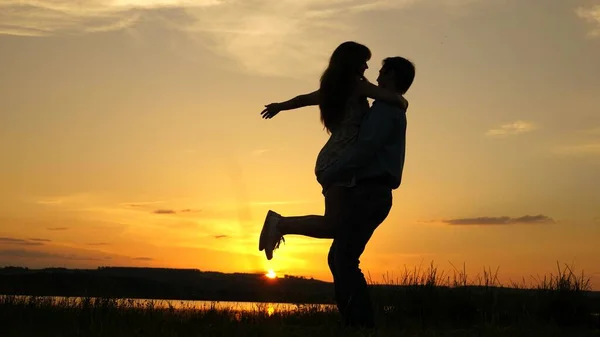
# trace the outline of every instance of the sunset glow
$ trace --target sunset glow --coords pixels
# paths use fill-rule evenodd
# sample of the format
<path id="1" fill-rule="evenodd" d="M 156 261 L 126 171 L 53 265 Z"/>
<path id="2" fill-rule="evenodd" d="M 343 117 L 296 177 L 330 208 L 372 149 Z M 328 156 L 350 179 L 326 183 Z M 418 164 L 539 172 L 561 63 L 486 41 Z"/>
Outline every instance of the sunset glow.
<path id="1" fill-rule="evenodd" d="M 265 275 L 267 278 L 274 279 L 278 276 L 276 274 L 273 270 L 269 270 Z"/>
<path id="2" fill-rule="evenodd" d="M 591 278 L 593 287 L 600 290 L 600 115 L 600 0 L 490 1 L 382 0 L 307 0 L 279 1 L 157 0 L 37 1 L 1 0 L 0 15 L 0 266 L 95 268 L 99 266 L 136 266 L 197 269 L 230 273 L 238 272 L 273 278 L 278 274 L 332 281 L 326 258 L 332 241 L 288 235 L 270 262 L 256 246 L 266 212 L 271 209 L 285 216 L 324 214 L 324 198 L 314 173 L 316 157 L 328 138 L 316 107 L 282 113 L 267 121 L 259 116 L 265 105 L 315 90 L 335 46 L 350 39 L 367 45 L 373 52 L 365 76 L 375 84 L 383 57 L 401 55 L 416 63 L 416 79 L 407 94 L 407 151 L 401 187 L 393 192 L 393 207 L 386 220 L 377 228 L 360 259 L 361 270 L 377 283 L 433 262 L 448 274 L 461 265 L 474 280 L 484 268 L 499 269 L 498 278 L 504 284 L 556 271 L 556 262 L 567 263 Z"/>

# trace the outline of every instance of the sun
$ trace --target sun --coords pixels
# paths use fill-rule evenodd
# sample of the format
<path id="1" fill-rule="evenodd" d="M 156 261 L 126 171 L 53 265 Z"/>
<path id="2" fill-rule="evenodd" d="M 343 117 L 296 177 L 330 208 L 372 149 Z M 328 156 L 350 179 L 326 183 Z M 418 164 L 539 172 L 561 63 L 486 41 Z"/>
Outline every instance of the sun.
<path id="1" fill-rule="evenodd" d="M 276 274 L 271 268 L 265 275 L 267 278 L 274 279 L 278 276 Z"/>

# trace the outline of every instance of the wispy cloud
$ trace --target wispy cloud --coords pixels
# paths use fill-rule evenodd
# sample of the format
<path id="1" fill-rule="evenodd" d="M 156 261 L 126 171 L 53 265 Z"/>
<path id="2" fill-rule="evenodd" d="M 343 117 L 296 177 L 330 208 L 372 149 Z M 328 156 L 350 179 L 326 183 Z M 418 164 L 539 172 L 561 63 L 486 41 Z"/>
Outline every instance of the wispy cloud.
<path id="1" fill-rule="evenodd" d="M 192 209 L 186 208 L 188 209 L 184 209 L 180 210 L 180 213 L 199 213 L 203 211 L 199 209 Z"/>
<path id="2" fill-rule="evenodd" d="M 64 0 L 0 0 L 0 34 L 29 36 L 68 35 L 120 30 L 134 31 L 140 21 L 151 21 L 162 25 L 172 32 L 177 31 L 189 38 L 189 42 L 196 43 L 235 62 L 244 71 L 265 75 L 290 76 L 309 74 L 322 70 L 329 55 L 336 45 L 357 35 L 356 15 L 364 12 L 397 9 L 421 2 L 436 4 L 432 8 L 464 6 L 476 0 L 449 1 L 428 0 L 263 0 L 91 0 L 83 2 Z"/>
<path id="3" fill-rule="evenodd" d="M 133 260 L 142 261 L 154 261 L 154 259 L 149 257 L 136 257 L 134 258 L 133 259 Z"/>
<path id="4" fill-rule="evenodd" d="M 132 202 L 122 203 L 121 206 L 131 207 L 134 208 L 141 207 L 145 207 L 150 205 L 163 204 L 167 202 L 166 200 L 161 200 L 163 201 L 150 201 L 136 202 Z"/>
<path id="5" fill-rule="evenodd" d="M 44 36 L 60 34 L 80 34 L 118 30 L 132 26 L 140 20 L 142 14 L 147 10 L 156 9 L 186 7 L 201 7 L 217 5 L 222 1 L 214 0 L 196 0 L 192 1 L 180 0 L 118 0 L 114 1 L 106 0 L 90 0 L 83 3 L 67 0 L 0 0 L 0 34 L 28 36 Z"/>
<path id="6" fill-rule="evenodd" d="M 155 214 L 176 214 L 176 211 L 171 209 L 159 209 L 152 212 Z"/>
<path id="7" fill-rule="evenodd" d="M 25 246 L 39 246 L 44 245 L 42 244 L 44 243 L 33 240 L 28 240 L 16 238 L 8 237 L 0 237 L 0 244 L 14 245 Z"/>
<path id="8" fill-rule="evenodd" d="M 589 23 L 593 26 L 588 35 L 596 37 L 600 36 L 600 4 L 590 6 L 586 7 L 583 6 L 576 8 L 575 12 L 577 16 Z"/>
<path id="9" fill-rule="evenodd" d="M 162 214 L 172 214 L 191 213 L 199 213 L 203 210 L 186 208 L 186 209 L 177 210 L 173 209 L 158 209 L 153 211 L 152 213 L 161 215 Z"/>
<path id="10" fill-rule="evenodd" d="M 99 242 L 95 243 L 89 243 L 86 245 L 91 246 L 105 246 L 109 245 L 108 243 L 104 242 Z"/>
<path id="11" fill-rule="evenodd" d="M 502 225 L 525 224 L 555 223 L 555 221 L 551 218 L 545 215 L 540 214 L 535 216 L 528 215 L 517 217 L 502 216 L 500 217 L 492 217 L 488 216 L 471 218 L 460 218 L 456 219 L 444 220 L 441 222 L 451 225 Z"/>
<path id="12" fill-rule="evenodd" d="M 53 240 L 48 239 L 36 238 L 30 238 L 27 240 L 38 242 L 50 242 Z"/>
<path id="13" fill-rule="evenodd" d="M 208 11 L 193 9 L 185 10 L 191 19 L 191 23 L 179 28 L 183 31 L 188 32 L 193 39 L 201 40 L 203 44 L 217 54 L 226 56 L 236 62 L 242 71 L 278 76 L 303 76 L 321 71 L 331 51 L 340 43 L 349 39 L 357 28 L 352 22 L 357 13 L 400 7 L 415 2 L 414 0 L 393 0 L 387 1 L 365 0 L 339 0 L 327 2 L 315 0 L 256 0 L 252 1 L 234 1 L 212 8 Z"/>
<path id="14" fill-rule="evenodd" d="M 259 156 L 268 152 L 273 151 L 270 149 L 258 149 L 251 152 L 251 155 L 255 156 Z"/>
<path id="15" fill-rule="evenodd" d="M 488 130 L 485 135 L 489 137 L 502 137 L 521 134 L 533 131 L 539 128 L 538 126 L 531 122 L 519 120 L 516 121 L 511 123 L 505 124 L 493 129 Z"/>
<path id="16" fill-rule="evenodd" d="M 48 229 L 46 230 L 53 231 L 64 231 L 70 229 L 67 227 L 50 227 L 45 229 Z"/>
<path id="17" fill-rule="evenodd" d="M 559 155 L 570 156 L 596 156 L 600 155 L 600 142 L 593 142 L 591 143 L 579 144 L 575 145 L 563 146 L 557 147 L 554 152 Z"/>
<path id="18" fill-rule="evenodd" d="M 83 192 L 81 193 L 76 193 L 64 195 L 46 196 L 41 197 L 39 196 L 30 198 L 30 202 L 35 204 L 52 207 L 73 207 L 93 203 L 97 201 L 97 196 L 90 193 Z M 0 12 L 1 10 L 1 4 L 0 6 Z M 2 23 L 0 23 L 1 28 Z M 1 36 L 1 29 L 0 34 Z"/>
<path id="19" fill-rule="evenodd" d="M 42 200 L 37 200 L 36 203 L 42 205 L 59 205 L 63 203 L 63 200 L 61 199 L 40 199 Z"/>
<path id="20" fill-rule="evenodd" d="M 416 223 L 421 224 L 432 224 L 439 223 L 439 220 L 417 220 Z"/>
<path id="21" fill-rule="evenodd" d="M 15 249 L 0 249 L 0 256 L 16 258 L 46 259 L 51 258 L 57 258 L 63 260 L 76 260 L 93 261 L 97 261 L 104 260 L 103 258 L 91 257 L 82 256 L 73 254 L 62 254 L 40 251 L 35 250 Z"/>
<path id="22" fill-rule="evenodd" d="M 220 235 L 215 235 L 214 238 L 217 239 L 229 238 L 229 236 L 227 235 L 222 234 Z"/>

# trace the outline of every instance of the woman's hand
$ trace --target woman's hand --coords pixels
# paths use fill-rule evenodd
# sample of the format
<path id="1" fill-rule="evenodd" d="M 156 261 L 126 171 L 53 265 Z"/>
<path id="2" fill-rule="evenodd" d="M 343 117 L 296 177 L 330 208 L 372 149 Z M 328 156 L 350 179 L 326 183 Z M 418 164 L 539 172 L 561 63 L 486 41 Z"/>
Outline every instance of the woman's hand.
<path id="1" fill-rule="evenodd" d="M 319 90 L 306 94 L 300 95 L 286 101 L 278 103 L 273 103 L 266 105 L 264 110 L 261 113 L 263 119 L 269 119 L 277 115 L 280 111 L 292 110 L 308 106 L 318 105 L 319 101 Z"/>
<path id="2" fill-rule="evenodd" d="M 272 118 L 278 114 L 279 112 L 283 110 L 280 103 L 272 103 L 264 106 L 266 107 L 265 108 L 261 113 L 263 119 L 268 119 Z"/>
<path id="3" fill-rule="evenodd" d="M 396 105 L 403 108 L 407 108 L 408 104 L 407 100 L 401 95 L 395 92 L 385 88 L 374 85 L 369 82 L 364 80 L 358 82 L 357 90 L 359 95 L 366 96 L 375 100 L 379 100 L 384 101 L 390 104 Z"/>

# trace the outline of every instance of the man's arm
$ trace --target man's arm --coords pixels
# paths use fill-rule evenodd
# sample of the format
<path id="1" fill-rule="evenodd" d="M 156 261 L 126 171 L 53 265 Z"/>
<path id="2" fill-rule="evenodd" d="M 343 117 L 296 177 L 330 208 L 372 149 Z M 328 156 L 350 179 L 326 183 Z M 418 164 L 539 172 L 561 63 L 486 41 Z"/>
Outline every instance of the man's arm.
<path id="1" fill-rule="evenodd" d="M 320 182 L 330 182 L 337 176 L 343 175 L 351 171 L 361 167 L 366 166 L 373 160 L 377 152 L 385 143 L 389 138 L 392 132 L 394 132 L 397 121 L 401 117 L 398 109 L 382 102 L 376 102 L 366 117 L 361 126 L 359 134 L 356 142 L 343 152 L 338 160 L 323 172 L 320 178 Z"/>
<path id="2" fill-rule="evenodd" d="M 319 90 L 306 94 L 297 96 L 287 101 L 279 103 L 272 103 L 265 106 L 265 109 L 260 113 L 264 119 L 269 119 L 273 117 L 282 111 L 296 109 L 307 106 L 318 105 L 319 101 Z"/>

